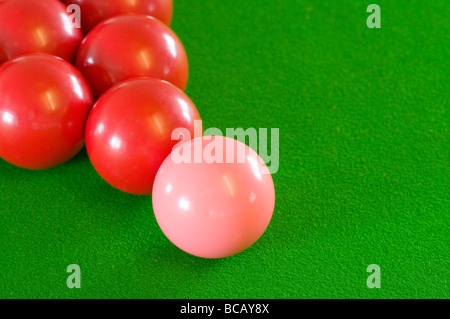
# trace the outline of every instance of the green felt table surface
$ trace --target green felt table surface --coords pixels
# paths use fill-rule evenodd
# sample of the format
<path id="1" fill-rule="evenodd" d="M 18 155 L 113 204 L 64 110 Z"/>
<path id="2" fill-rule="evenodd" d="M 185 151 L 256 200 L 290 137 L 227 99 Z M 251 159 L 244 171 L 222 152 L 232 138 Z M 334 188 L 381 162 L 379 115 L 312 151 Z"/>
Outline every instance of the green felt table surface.
<path id="1" fill-rule="evenodd" d="M 265 234 L 249 249 L 230 258 L 213 260 L 194 257 L 175 247 L 159 229 L 153 214 L 150 196 L 133 196 L 113 189 L 97 175 L 84 150 L 71 161 L 57 168 L 41 171 L 23 170 L 0 160 L 0 298 L 370 298 L 450 298 L 449 267 L 449 187 L 450 23 L 448 1 L 375 1 L 381 8 L 381 29 L 369 29 L 366 24 L 368 1 L 263 0 L 174 0 L 175 7 L 172 27 L 184 44 L 190 61 L 190 79 L 186 92 L 198 107 L 205 128 L 279 128 L 280 168 L 273 178 L 276 190 L 276 206 L 272 220 Z M 81 266 L 81 289 L 69 289 L 66 284 L 70 263 Z M 370 263 L 380 266 L 381 288 L 369 289 L 366 283 Z"/>

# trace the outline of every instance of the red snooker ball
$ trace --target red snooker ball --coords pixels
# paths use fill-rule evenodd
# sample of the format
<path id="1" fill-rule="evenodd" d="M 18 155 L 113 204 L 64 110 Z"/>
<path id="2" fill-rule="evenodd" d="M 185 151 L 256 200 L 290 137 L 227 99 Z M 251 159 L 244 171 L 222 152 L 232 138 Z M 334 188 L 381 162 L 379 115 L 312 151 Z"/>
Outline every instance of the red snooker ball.
<path id="1" fill-rule="evenodd" d="M 77 57 L 76 66 L 85 76 L 93 89 L 94 95 L 98 97 L 113 85 L 128 79 L 138 77 L 152 77 L 168 81 L 183 90 L 187 86 L 188 74 L 188 61 L 183 45 L 173 31 L 157 19 L 143 15 L 126 15 L 115 17 L 105 21 L 98 25 L 86 36 L 81 45 Z"/>
<path id="2" fill-rule="evenodd" d="M 114 187 L 125 192 L 140 195 L 151 194 L 154 179 L 160 165 L 179 141 L 172 139 L 172 132 L 178 128 L 186 128 L 194 137 L 194 121 L 201 119 L 195 106 L 185 93 L 168 82 L 152 78 L 138 78 L 123 82 L 115 86 L 102 95 L 93 108 L 88 120 L 86 130 L 86 146 L 89 157 L 95 169 L 104 180 Z"/>
<path id="3" fill-rule="evenodd" d="M 84 32 L 86 34 L 98 24 L 107 19 L 119 15 L 132 13 L 153 16 L 167 25 L 170 25 L 173 12 L 173 5 L 172 0 L 142 0 L 138 1 L 126 0 L 65 0 L 66 5 L 74 4 L 79 5 L 82 13 L 81 25 Z"/>
<path id="4" fill-rule="evenodd" d="M 94 102 L 92 94 L 87 82 L 76 68 L 67 62 L 55 56 L 44 54 L 33 54 L 23 56 L 6 62 L 0 69 L 0 157 L 9 162 L 20 167 L 31 169 L 44 169 L 59 165 L 67 161 L 80 151 L 84 144 L 84 131 L 88 115 Z"/>
<path id="5" fill-rule="evenodd" d="M 33 53 L 46 53 L 58 56 L 70 62 L 74 62 L 76 52 L 81 42 L 83 37 L 81 29 L 74 28 L 71 20 L 68 15 L 66 6 L 59 1 L 55 0 L 38 1 L 32 0 L 2 0 L 0 3 L 0 65 L 8 60 L 24 54 Z"/>

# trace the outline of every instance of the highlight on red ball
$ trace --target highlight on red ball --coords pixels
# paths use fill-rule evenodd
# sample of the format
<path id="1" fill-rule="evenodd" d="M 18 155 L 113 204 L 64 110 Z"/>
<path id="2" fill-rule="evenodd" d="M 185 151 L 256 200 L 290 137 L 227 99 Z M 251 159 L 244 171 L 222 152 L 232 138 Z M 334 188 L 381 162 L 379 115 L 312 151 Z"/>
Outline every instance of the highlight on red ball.
<path id="1" fill-rule="evenodd" d="M 76 65 L 89 82 L 94 93 L 97 98 L 114 85 L 131 78 L 140 77 L 152 77 L 167 81 L 183 90 L 187 87 L 188 75 L 188 59 L 182 43 L 175 33 L 163 23 L 152 17 L 140 14 L 116 16 L 100 23 L 83 39 L 77 54 Z"/>
<path id="2" fill-rule="evenodd" d="M 92 164 L 101 177 L 112 186 L 125 192 L 138 195 L 147 195 L 151 194 L 155 176 L 161 164 L 178 142 L 171 139 L 172 131 L 181 127 L 194 135 L 194 122 L 200 120 L 200 116 L 194 104 L 184 92 L 168 82 L 153 78 L 137 78 L 121 82 L 109 90 L 99 98 L 89 116 L 86 128 L 86 148 Z"/>
<path id="3" fill-rule="evenodd" d="M 3 64 L 0 69 L 0 157 L 14 165 L 24 168 L 33 169 L 42 169 L 51 168 L 65 163 L 79 152 L 84 145 L 85 127 L 88 116 L 94 102 L 91 90 L 87 82 L 78 70 L 68 62 L 56 56 L 41 53 L 20 56 Z"/>
<path id="4" fill-rule="evenodd" d="M 0 64 L 24 54 L 35 53 L 46 53 L 58 56 L 72 63 L 74 62 L 77 50 L 83 38 L 83 34 L 81 29 L 75 27 L 66 6 L 62 2 L 55 0 L 38 1 L 32 0 L 2 0 L 0 7 Z"/>

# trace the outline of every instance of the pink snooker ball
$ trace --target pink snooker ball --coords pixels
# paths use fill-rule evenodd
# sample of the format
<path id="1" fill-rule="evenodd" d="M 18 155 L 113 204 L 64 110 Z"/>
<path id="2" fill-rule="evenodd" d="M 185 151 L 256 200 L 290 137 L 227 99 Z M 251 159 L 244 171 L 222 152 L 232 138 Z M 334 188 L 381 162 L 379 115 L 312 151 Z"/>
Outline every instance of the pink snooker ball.
<path id="1" fill-rule="evenodd" d="M 268 168 L 259 155 L 245 144 L 230 138 L 218 136 L 204 136 L 177 145 L 161 166 L 156 176 L 153 189 L 153 207 L 156 219 L 162 231 L 172 243 L 189 254 L 205 258 L 222 258 L 238 254 L 251 246 L 263 235 L 269 224 L 273 214 L 275 202 L 275 193 L 273 181 Z"/>

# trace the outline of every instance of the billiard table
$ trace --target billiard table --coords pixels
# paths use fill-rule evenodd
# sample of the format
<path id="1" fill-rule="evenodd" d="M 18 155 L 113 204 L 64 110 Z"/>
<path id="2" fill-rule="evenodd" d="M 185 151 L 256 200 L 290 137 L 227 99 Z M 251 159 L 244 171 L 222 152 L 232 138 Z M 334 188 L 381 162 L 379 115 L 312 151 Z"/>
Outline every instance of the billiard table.
<path id="1" fill-rule="evenodd" d="M 267 230 L 253 246 L 239 254 L 223 259 L 204 259 L 189 255 L 172 244 L 161 231 L 153 214 L 151 197 L 126 194 L 110 186 L 95 172 L 84 148 L 74 159 L 56 168 L 37 171 L 21 169 L 0 159 L 0 298 L 5 299 L 289 299 L 442 299 L 450 297 L 449 196 L 450 174 L 449 158 L 450 54 L 448 1 L 376 1 L 380 9 L 381 28 L 369 28 L 369 1 L 261 0 L 227 1 L 174 0 L 174 13 L 171 27 L 183 42 L 189 59 L 190 73 L 186 93 L 198 108 L 205 128 L 280 129 L 273 146 L 279 149 L 279 169 L 272 174 L 276 195 L 275 211 Z M 79 265 L 82 288 L 68 288 L 69 265 Z"/>

